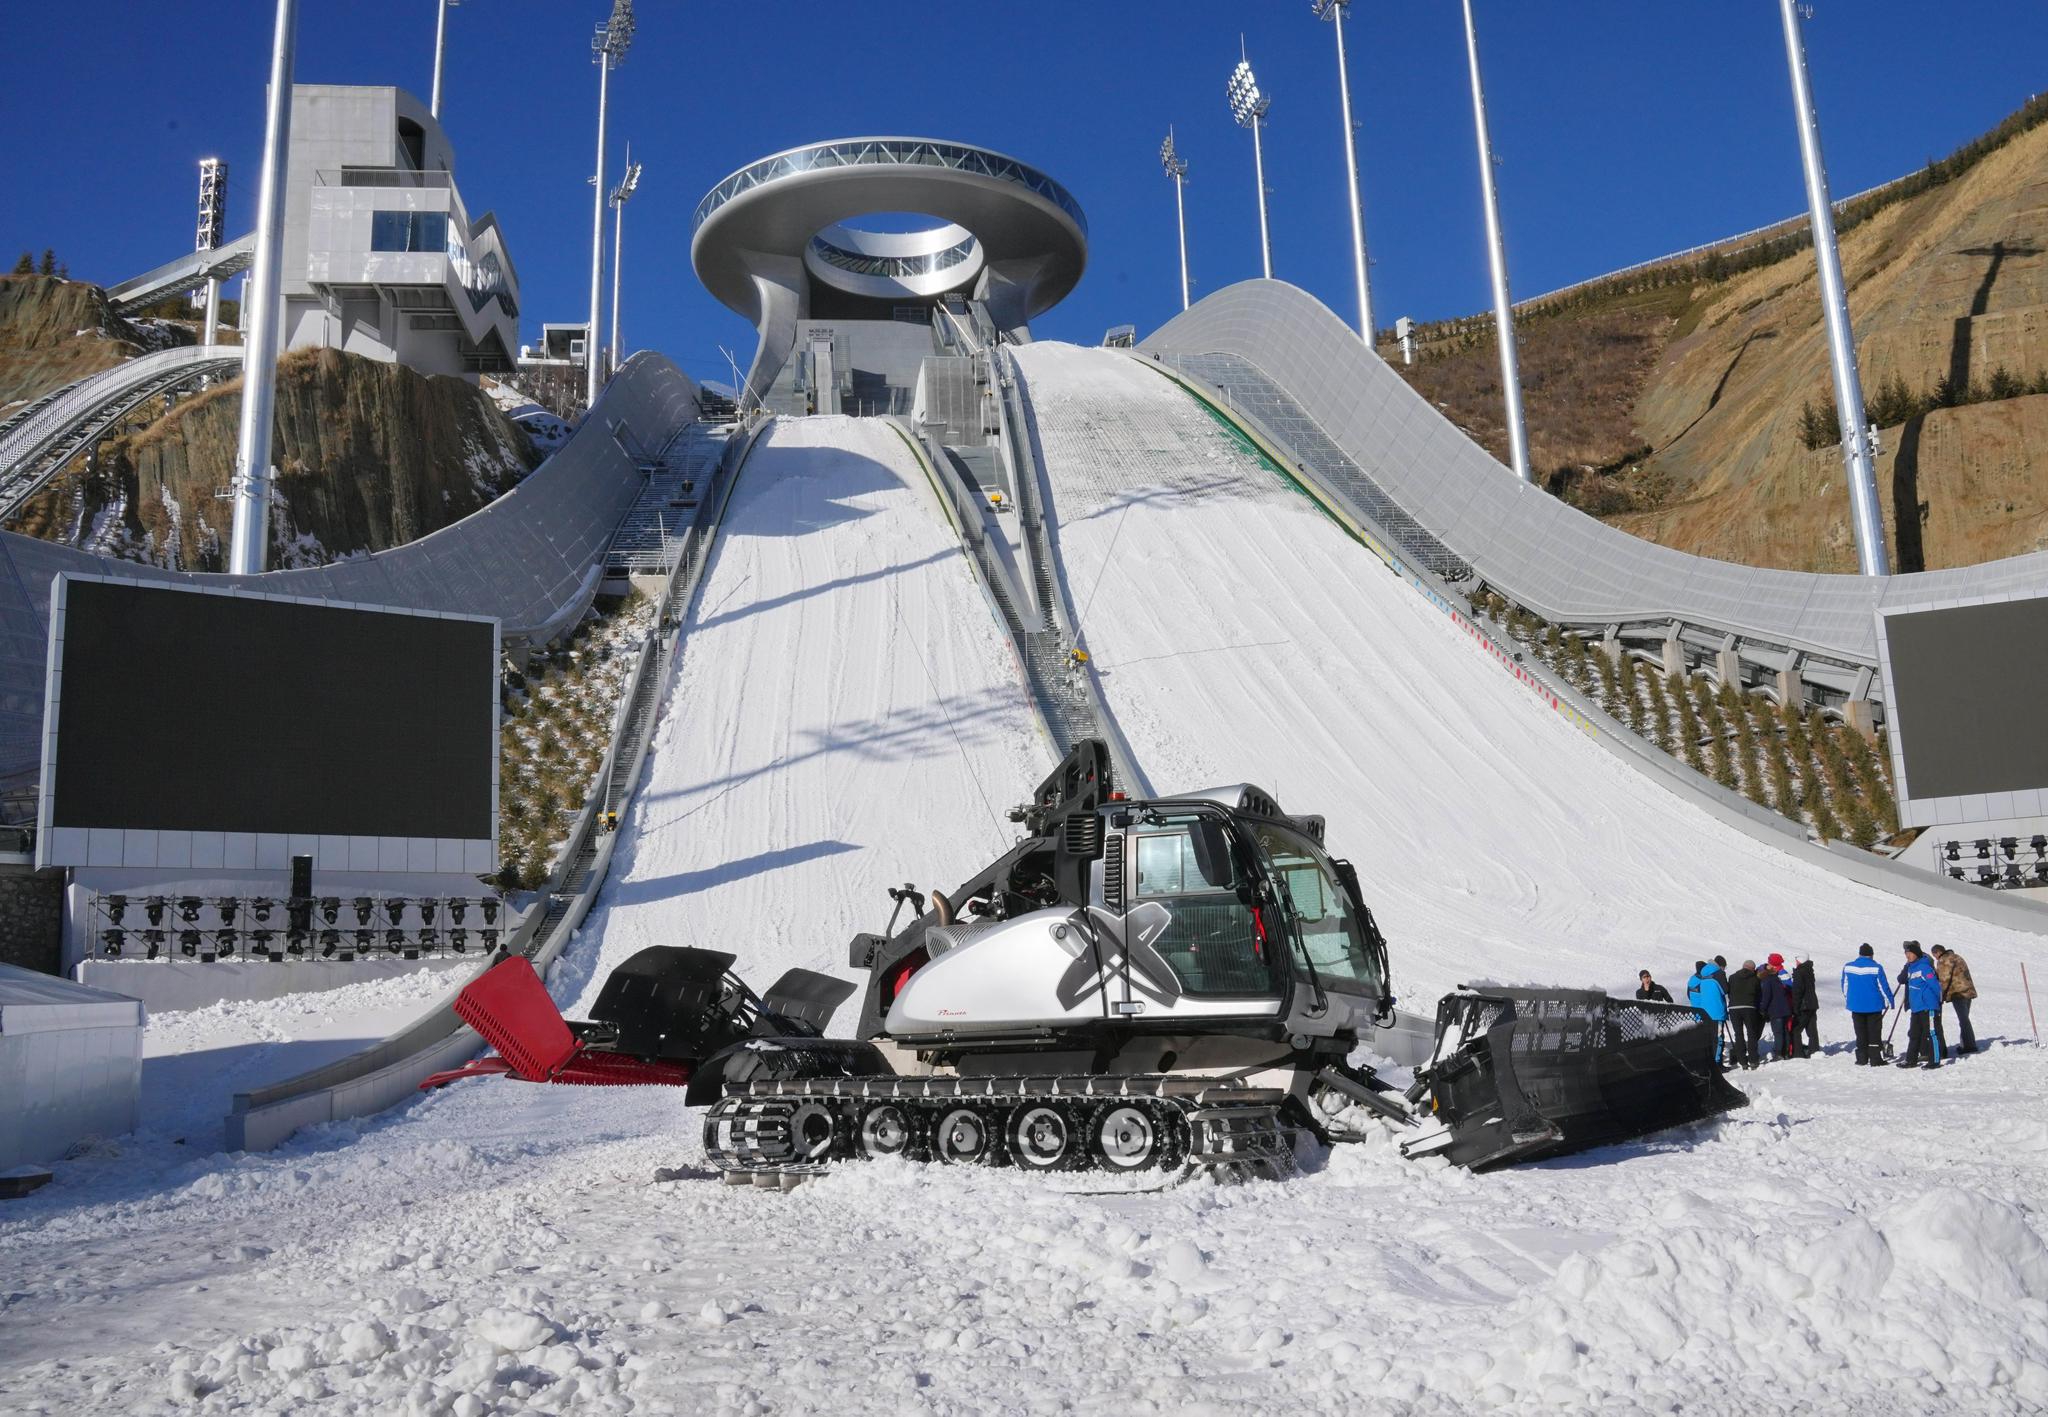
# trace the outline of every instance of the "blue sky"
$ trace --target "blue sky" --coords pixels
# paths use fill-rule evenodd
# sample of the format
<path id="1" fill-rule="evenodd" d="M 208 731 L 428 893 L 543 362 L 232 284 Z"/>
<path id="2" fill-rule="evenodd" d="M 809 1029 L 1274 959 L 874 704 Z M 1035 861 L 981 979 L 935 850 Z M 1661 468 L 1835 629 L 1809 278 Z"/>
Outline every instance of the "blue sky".
<path id="1" fill-rule="evenodd" d="M 1169 122 L 1192 166 L 1188 198 L 1196 297 L 1258 272 L 1250 138 L 1229 121 L 1222 90 L 1242 33 L 1274 104 L 1267 151 L 1277 273 L 1352 316 L 1334 45 L 1305 0 L 1048 0 L 974 5 L 641 1 L 639 39 L 614 81 L 612 180 L 627 138 L 647 170 L 626 222 L 627 344 L 660 348 L 700 376 L 723 369 L 717 346 L 750 347 L 751 332 L 703 292 L 688 267 L 689 218 L 696 200 L 725 173 L 764 153 L 826 137 L 888 132 L 955 138 L 1009 151 L 1062 179 L 1089 213 L 1093 258 L 1080 289 L 1036 326 L 1041 335 L 1091 342 L 1113 323 L 1153 328 L 1178 308 L 1172 193 L 1155 154 Z M 1513 284 L 1519 297 L 1793 214 L 1804 205 L 1776 3 L 1764 0 L 1478 0 Z M 13 154 L 0 246 L 57 248 L 75 275 L 111 282 L 190 249 L 198 157 L 216 152 L 234 165 L 230 228 L 252 224 L 271 6 L 262 0 L 216 0 L 211 24 L 170 0 L 68 0 L 47 47 L 20 34 L 0 106 Z M 587 40 L 610 0 L 467 0 L 451 14 L 446 119 L 470 208 L 499 212 L 522 277 L 526 337 L 545 319 L 579 319 L 586 304 L 596 80 Z M 1488 304 L 1476 169 L 1457 0 L 1357 0 L 1348 29 L 1380 322 L 1470 313 Z M 1819 0 L 1808 30 L 1828 158 L 1838 196 L 1885 180 L 1978 134 L 2041 87 L 2048 11 L 2038 0 L 1982 0 L 1954 8 L 1910 0 Z M 430 87 L 434 0 L 302 0 L 299 80 Z"/>

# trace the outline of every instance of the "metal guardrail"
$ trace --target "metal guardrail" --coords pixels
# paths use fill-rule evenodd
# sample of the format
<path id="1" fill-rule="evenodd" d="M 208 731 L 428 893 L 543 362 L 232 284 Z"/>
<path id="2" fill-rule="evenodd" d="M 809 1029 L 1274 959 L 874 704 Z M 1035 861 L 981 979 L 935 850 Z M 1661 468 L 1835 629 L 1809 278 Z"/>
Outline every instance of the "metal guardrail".
<path id="1" fill-rule="evenodd" d="M 239 371 L 243 356 L 239 346 L 181 346 L 144 355 L 73 383 L 42 400 L 0 434 L 0 522 L 10 518 L 66 464 L 141 403 L 195 381 Z"/>
<path id="2" fill-rule="evenodd" d="M 544 972 L 582 923 L 608 870 L 617 834 L 603 829 L 603 814 L 628 801 L 641 771 L 676 653 L 682 648 L 684 614 L 699 585 L 734 485 L 765 421 L 733 435 L 657 608 L 657 628 L 642 647 L 615 718 L 610 743 L 597 776 L 602 789 L 588 794 L 561 858 L 539 900 L 515 930 L 499 959 L 522 953 Z M 225 1126 L 230 1150 L 264 1150 L 275 1146 L 305 1125 L 372 1114 L 412 1096 L 423 1079 L 474 1054 L 482 1040 L 455 1016 L 451 999 L 409 1027 L 352 1056 L 267 1087 L 237 1094 Z"/>
<path id="3" fill-rule="evenodd" d="M 124 315 L 153 304 L 174 292 L 192 288 L 212 278 L 228 279 L 247 270 L 254 264 L 255 233 L 251 232 L 218 247 L 188 253 L 150 271 L 107 288 L 109 303 L 115 313 Z"/>
<path id="4" fill-rule="evenodd" d="M 1007 462 L 1030 572 L 1037 594 L 1042 623 L 1035 649 L 1041 658 L 1057 657 L 1057 673 L 1065 681 L 1070 708 L 1063 730 L 1068 736 L 1067 748 L 1083 737 L 1100 737 L 1108 746 L 1116 779 L 1135 795 L 1150 794 L 1151 785 L 1105 703 L 1093 662 L 1079 651 L 1080 635 L 1071 606 L 1066 601 L 1057 551 L 1046 524 L 1044 508 L 1049 495 L 1020 369 L 1009 349 L 998 343 L 989 348 L 991 386 L 997 391 L 998 444 Z"/>

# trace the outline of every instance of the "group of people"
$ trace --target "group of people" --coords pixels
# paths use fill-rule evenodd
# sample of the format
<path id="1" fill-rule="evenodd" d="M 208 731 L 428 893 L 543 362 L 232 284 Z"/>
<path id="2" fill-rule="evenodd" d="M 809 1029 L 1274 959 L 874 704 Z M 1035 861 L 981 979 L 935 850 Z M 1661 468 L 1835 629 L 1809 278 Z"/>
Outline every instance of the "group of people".
<path id="1" fill-rule="evenodd" d="M 1842 997 L 1854 1024 L 1857 1065 L 1877 1066 L 1884 1062 L 1883 1018 L 1900 996 L 1911 1019 L 1907 1053 L 1897 1066 L 1932 1068 L 1977 1050 L 1969 1009 L 1977 993 L 1965 959 L 1945 946 L 1934 945 L 1931 958 L 1916 940 L 1903 942 L 1905 961 L 1894 985 L 1867 942 L 1841 972 Z M 1760 965 L 1749 959 L 1731 973 L 1724 957 L 1698 962 L 1686 986 L 1686 1002 L 1715 1023 L 1721 1034 L 1717 1055 L 1724 1068 L 1756 1069 L 1765 1060 L 1762 1044 L 1765 1027 L 1770 1029 L 1772 1062 L 1811 1056 L 1819 1051 L 1818 1019 L 1820 1004 L 1813 961 L 1799 957 L 1788 967 L 1782 955 L 1773 953 Z M 1638 1000 L 1673 1002 L 1670 993 L 1645 969 L 1639 974 Z M 1959 1045 L 1951 1051 L 1943 1017 L 1944 1006 L 1955 1010 Z"/>

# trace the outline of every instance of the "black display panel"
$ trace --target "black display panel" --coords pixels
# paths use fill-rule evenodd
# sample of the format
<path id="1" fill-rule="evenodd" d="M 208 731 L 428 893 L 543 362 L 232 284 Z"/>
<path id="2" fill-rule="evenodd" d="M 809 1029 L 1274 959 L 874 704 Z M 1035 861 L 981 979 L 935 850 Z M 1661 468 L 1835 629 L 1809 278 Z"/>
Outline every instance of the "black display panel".
<path id="1" fill-rule="evenodd" d="M 136 584 L 71 579 L 67 584 L 51 822 L 54 826 L 491 840 L 497 743 L 495 629 L 491 623 L 200 593 Z"/>
<path id="2" fill-rule="evenodd" d="M 1884 621 L 1905 778 L 1903 796 L 1926 799 L 2048 787 L 2048 734 L 2043 731 L 2048 685 L 2048 597 L 1887 615 Z"/>

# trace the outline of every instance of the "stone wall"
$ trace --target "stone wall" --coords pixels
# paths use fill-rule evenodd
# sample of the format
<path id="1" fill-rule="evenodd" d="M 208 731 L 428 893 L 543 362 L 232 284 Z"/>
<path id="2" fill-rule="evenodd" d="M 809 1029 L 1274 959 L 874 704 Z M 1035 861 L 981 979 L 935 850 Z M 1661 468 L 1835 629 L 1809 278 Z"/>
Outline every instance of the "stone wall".
<path id="1" fill-rule="evenodd" d="M 61 875 L 38 876 L 25 874 L 0 875 L 0 962 L 52 974 L 59 973 L 61 957 L 63 886 Z"/>

